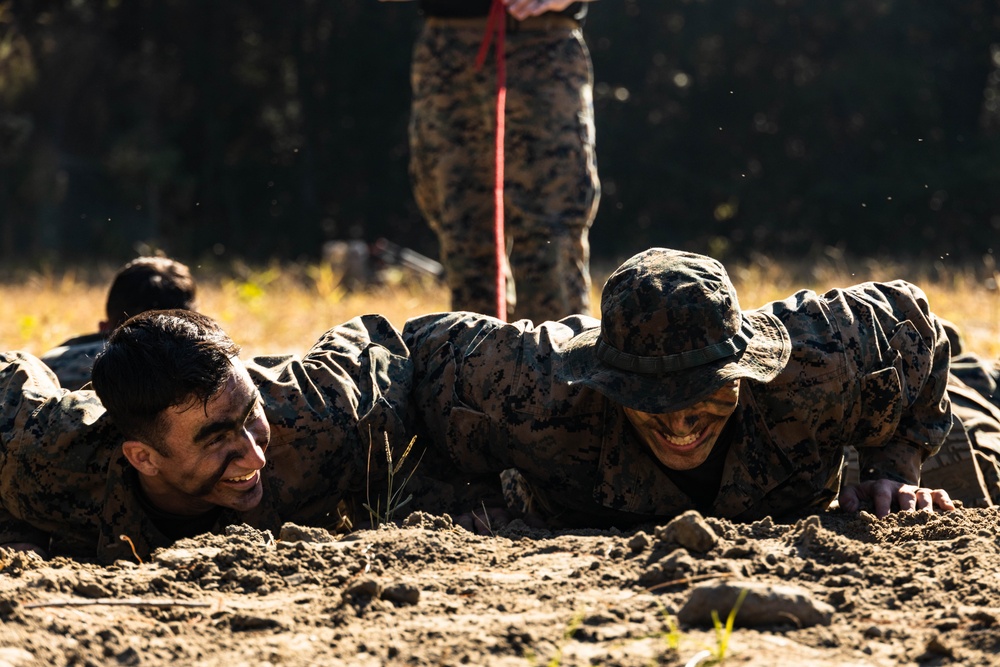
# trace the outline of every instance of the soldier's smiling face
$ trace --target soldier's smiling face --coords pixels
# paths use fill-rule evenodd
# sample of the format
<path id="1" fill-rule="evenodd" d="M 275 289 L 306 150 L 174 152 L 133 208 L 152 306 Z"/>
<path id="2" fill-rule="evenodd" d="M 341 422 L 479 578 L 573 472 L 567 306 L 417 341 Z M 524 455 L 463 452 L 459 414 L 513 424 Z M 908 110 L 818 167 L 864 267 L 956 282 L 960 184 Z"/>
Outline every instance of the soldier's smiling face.
<path id="1" fill-rule="evenodd" d="M 245 512 L 255 507 L 262 498 L 261 470 L 266 462 L 265 453 L 270 437 L 270 428 L 264 413 L 259 393 L 240 360 L 232 358 L 233 372 L 224 387 L 206 403 L 194 398 L 187 402 L 167 409 L 160 415 L 162 430 L 158 451 L 151 451 L 150 460 L 155 474 L 146 478 L 143 485 L 153 502 L 166 511 L 186 515 L 204 512 L 217 505 Z"/>
<path id="2" fill-rule="evenodd" d="M 677 470 L 688 470 L 699 466 L 707 459 L 726 423 L 737 407 L 739 395 L 739 380 L 733 380 L 703 400 L 677 411 L 659 414 L 646 413 L 624 408 L 625 413 L 639 437 L 665 466 Z"/>

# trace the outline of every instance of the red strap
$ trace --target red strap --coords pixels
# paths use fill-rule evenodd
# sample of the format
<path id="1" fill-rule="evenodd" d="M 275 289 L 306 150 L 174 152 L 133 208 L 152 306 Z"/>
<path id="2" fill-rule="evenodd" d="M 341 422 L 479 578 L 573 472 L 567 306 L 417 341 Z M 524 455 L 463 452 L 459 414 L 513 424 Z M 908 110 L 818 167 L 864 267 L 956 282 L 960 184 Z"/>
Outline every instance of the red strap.
<path id="1" fill-rule="evenodd" d="M 495 167 L 494 202 L 495 212 L 494 221 L 496 285 L 496 317 L 506 322 L 505 244 L 504 231 L 504 149 L 506 82 L 505 52 L 506 10 L 503 0 L 493 0 L 488 18 L 486 31 L 476 59 L 477 71 L 482 68 L 494 34 L 496 35 L 496 75 L 497 89 L 494 163 Z"/>

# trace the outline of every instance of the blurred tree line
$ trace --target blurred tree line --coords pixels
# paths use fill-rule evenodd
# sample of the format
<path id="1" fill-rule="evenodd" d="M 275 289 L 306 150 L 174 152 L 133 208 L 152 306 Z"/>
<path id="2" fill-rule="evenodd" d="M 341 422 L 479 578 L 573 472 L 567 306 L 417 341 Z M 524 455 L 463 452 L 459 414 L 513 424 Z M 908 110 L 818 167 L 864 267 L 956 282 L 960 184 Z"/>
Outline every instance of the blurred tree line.
<path id="1" fill-rule="evenodd" d="M 183 258 L 316 259 L 325 240 L 387 238 L 434 256 L 437 244 L 413 205 L 407 173 L 410 51 L 420 21 L 415 3 L 380 3 L 373 0 L 293 0 L 289 2 L 194 0 L 0 0 L 0 259 L 63 262 L 127 258 L 145 241 Z M 592 4 L 585 31 L 595 61 L 598 161 L 605 192 L 591 237 L 595 260 L 620 258 L 653 244 L 733 256 L 755 251 L 803 256 L 830 246 L 861 255 L 980 258 L 1000 250 L 1000 0 L 841 0 L 604 0 Z"/>

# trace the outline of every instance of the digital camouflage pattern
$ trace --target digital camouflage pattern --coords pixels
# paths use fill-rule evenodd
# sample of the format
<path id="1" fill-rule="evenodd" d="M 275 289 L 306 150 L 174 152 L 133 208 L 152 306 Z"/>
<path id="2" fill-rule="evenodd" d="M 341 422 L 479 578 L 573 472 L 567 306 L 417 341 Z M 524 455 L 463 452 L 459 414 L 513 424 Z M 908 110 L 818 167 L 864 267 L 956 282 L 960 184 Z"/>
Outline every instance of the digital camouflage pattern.
<path id="1" fill-rule="evenodd" d="M 989 362 L 970 353 L 953 359 L 952 370 L 948 390 L 957 422 L 943 448 L 960 453 L 952 456 L 950 465 L 946 460 L 925 473 L 925 478 L 932 479 L 948 490 L 955 488 L 960 492 L 959 498 L 968 506 L 983 506 L 1000 505 L 1000 394 L 997 390 L 997 383 L 1000 378 L 1000 361 Z"/>
<path id="2" fill-rule="evenodd" d="M 948 396 L 952 405 L 953 427 L 938 452 L 923 462 L 920 485 L 930 488 L 946 489 L 952 501 L 960 501 L 965 507 L 984 507 L 1000 504 L 1000 411 L 984 401 L 984 397 L 951 375 L 949 379 Z M 859 483 L 860 469 L 857 450 L 852 447 L 847 449 L 841 488 Z"/>
<path id="3" fill-rule="evenodd" d="M 386 473 L 384 433 L 398 459 L 411 439 L 406 421 L 412 367 L 397 331 L 381 317 L 368 314 L 329 330 L 303 358 L 288 356 L 256 357 L 245 364 L 260 393 L 272 433 L 262 477 L 264 496 L 258 507 L 242 514 L 225 508 L 213 530 L 241 523 L 276 532 L 284 521 L 333 528 L 339 521 L 339 501 L 361 508 L 368 481 L 378 490 Z M 122 454 L 122 439 L 93 391 L 69 392 L 60 388 L 50 370 L 36 358 L 23 353 L 0 354 L 0 436 L 0 542 L 25 541 L 50 549 L 52 553 L 96 558 L 104 562 L 133 558 L 130 546 L 118 537 L 124 534 L 132 540 L 141 558 L 171 542 L 156 528 L 135 499 L 139 476 Z M 374 443 L 370 478 L 368 473 L 370 441 Z"/>
<path id="4" fill-rule="evenodd" d="M 947 390 L 953 413 L 953 426 L 940 450 L 924 462 L 921 472 L 921 484 L 926 487 L 946 489 L 953 500 L 961 501 L 967 508 L 1000 505 L 1000 390 L 1000 361 L 989 361 L 972 353 L 962 352 L 964 345 L 957 327 L 944 321 L 952 352 Z M 848 450 L 842 487 L 859 481 L 858 453 L 851 446 Z"/>
<path id="5" fill-rule="evenodd" d="M 595 155 L 591 60 L 580 29 L 569 17 L 545 16 L 525 21 L 506 36 L 507 89 L 505 123 L 505 244 L 509 259 L 507 271 L 507 319 L 527 318 L 537 322 L 590 311 L 589 232 L 600 198 Z M 413 98 L 410 123 L 411 171 L 415 200 L 437 237 L 451 295 L 451 309 L 496 315 L 494 219 L 495 63 L 492 52 L 481 71 L 475 69 L 476 56 L 485 33 L 486 19 L 445 19 L 428 17 L 415 43 L 412 65 Z"/>
<path id="6" fill-rule="evenodd" d="M 80 389 L 91 381 L 91 373 L 96 356 L 104 349 L 106 337 L 98 332 L 72 339 L 53 349 L 44 353 L 40 359 L 56 374 L 61 387 L 72 390 Z"/>
<path id="7" fill-rule="evenodd" d="M 515 468 L 532 496 L 520 504 L 531 504 L 555 524 L 624 524 L 667 519 L 690 509 L 742 521 L 827 507 L 838 491 L 845 446 L 854 445 L 861 453 L 862 477 L 917 482 L 921 461 L 938 450 L 952 426 L 952 415 L 946 395 L 949 350 L 948 341 L 919 288 L 899 280 L 891 283 L 868 283 L 819 295 L 806 290 L 757 310 L 775 316 L 791 336 L 791 355 L 783 371 L 769 383 L 742 380 L 734 432 L 718 493 L 710 507 L 698 507 L 663 471 L 646 445 L 636 438 L 621 407 L 590 387 L 561 380 L 575 351 L 567 352 L 567 344 L 576 336 L 601 325 L 597 319 L 581 316 L 534 326 L 528 322 L 507 323 L 468 313 L 433 314 L 408 321 L 402 333 L 414 363 L 414 410 L 424 420 L 420 428 L 435 446 L 446 449 L 464 476 L 484 476 Z M 507 490 L 516 488 L 507 472 Z"/>
<path id="8" fill-rule="evenodd" d="M 741 311 L 736 291 L 722 264 L 707 256 L 666 248 L 651 248 L 628 259 L 609 276 L 601 295 L 601 326 L 582 333 L 566 344 L 567 362 L 559 372 L 564 380 L 589 386 L 622 406 L 650 414 L 668 413 L 697 402 L 738 377 L 767 383 L 786 366 L 791 348 L 787 330 L 770 314 L 760 311 Z"/>
<path id="9" fill-rule="evenodd" d="M 994 406 L 1000 409 L 1000 359 L 991 361 L 973 353 L 965 352 L 952 357 L 951 364 L 952 374 L 965 385 L 973 389 Z"/>

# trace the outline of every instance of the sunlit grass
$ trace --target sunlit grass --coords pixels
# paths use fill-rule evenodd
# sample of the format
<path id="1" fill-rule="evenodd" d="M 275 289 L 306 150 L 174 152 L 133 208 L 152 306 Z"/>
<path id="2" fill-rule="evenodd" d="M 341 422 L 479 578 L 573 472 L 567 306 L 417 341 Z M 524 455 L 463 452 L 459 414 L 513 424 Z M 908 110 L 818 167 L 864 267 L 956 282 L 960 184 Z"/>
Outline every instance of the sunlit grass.
<path id="1" fill-rule="evenodd" d="M 414 274 L 390 274 L 383 285 L 354 293 L 343 288 L 336 273 L 325 265 L 272 265 L 257 267 L 240 266 L 209 270 L 196 266 L 191 267 L 199 283 L 198 309 L 217 319 L 249 355 L 306 351 L 329 327 L 364 313 L 381 313 L 399 328 L 409 317 L 447 309 L 447 288 Z M 792 264 L 758 258 L 752 263 L 726 264 L 745 309 L 755 307 L 807 287 L 819 291 L 869 280 L 908 279 L 924 288 L 934 311 L 957 324 L 964 333 L 968 350 L 993 358 L 1000 357 L 1000 294 L 990 267 L 953 267 L 942 265 L 907 265 L 871 260 L 850 263 L 832 255 L 819 262 Z M 116 267 L 108 266 L 86 270 L 26 272 L 0 279 L 0 299 L 6 315 L 0 319 L 0 349 L 22 349 L 38 355 L 75 335 L 95 331 L 103 313 L 107 287 Z M 599 315 L 600 288 L 613 267 L 596 267 L 594 278 L 593 314 Z"/>
<path id="2" fill-rule="evenodd" d="M 424 280 L 419 276 L 388 275 L 386 284 L 360 292 L 350 292 L 338 287 L 339 281 L 321 266 L 271 266 L 265 267 L 239 267 L 207 274 L 191 266 L 198 283 L 197 309 L 218 320 L 235 341 L 244 348 L 245 355 L 287 353 L 303 353 L 329 328 L 364 313 L 381 313 L 399 328 L 411 316 L 447 309 L 448 295 L 444 287 Z M 104 314 L 107 287 L 113 275 L 114 266 L 82 274 L 67 273 L 58 275 L 34 273 L 0 281 L 0 301 L 5 305 L 6 317 L 0 320 L 0 349 L 20 349 L 39 354 L 76 335 L 95 331 Z"/>

